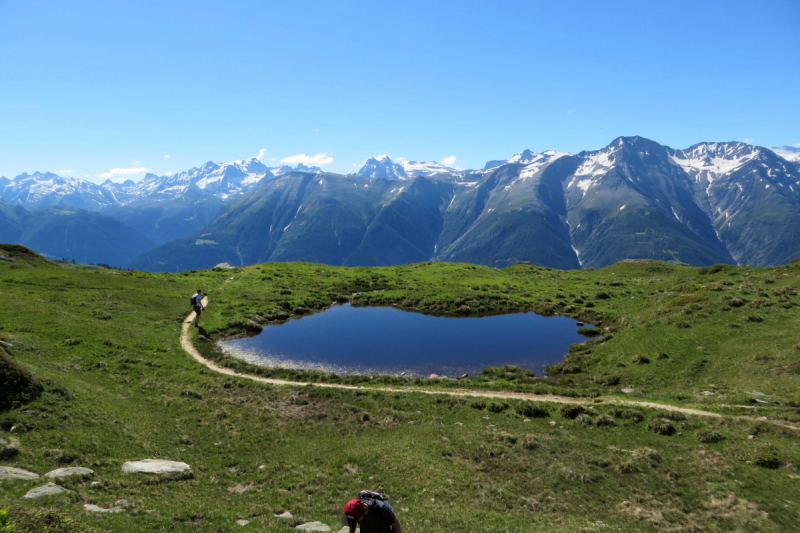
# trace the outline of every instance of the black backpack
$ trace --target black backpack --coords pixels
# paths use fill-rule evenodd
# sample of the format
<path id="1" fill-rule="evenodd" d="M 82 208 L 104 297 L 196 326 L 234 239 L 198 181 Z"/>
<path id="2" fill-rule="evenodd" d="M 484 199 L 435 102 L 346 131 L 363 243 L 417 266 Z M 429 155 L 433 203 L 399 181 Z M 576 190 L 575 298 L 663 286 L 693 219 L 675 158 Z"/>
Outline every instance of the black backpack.
<path id="1" fill-rule="evenodd" d="M 380 493 L 373 491 L 366 490 L 362 490 L 358 495 L 358 499 L 363 500 L 376 500 L 386 502 L 388 502 L 388 498 Z"/>
<path id="2" fill-rule="evenodd" d="M 191 306 L 199 306 L 200 304 L 200 298 L 198 298 L 198 295 L 193 295 L 190 300 L 191 304 Z"/>

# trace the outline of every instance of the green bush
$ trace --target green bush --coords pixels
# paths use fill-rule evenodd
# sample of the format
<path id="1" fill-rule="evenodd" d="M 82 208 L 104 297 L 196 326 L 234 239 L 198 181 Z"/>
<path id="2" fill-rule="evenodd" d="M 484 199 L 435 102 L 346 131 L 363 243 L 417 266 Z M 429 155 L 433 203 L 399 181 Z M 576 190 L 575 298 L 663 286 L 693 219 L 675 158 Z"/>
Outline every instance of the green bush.
<path id="1" fill-rule="evenodd" d="M 697 432 L 695 438 L 698 442 L 705 443 L 715 443 L 724 440 L 724 437 L 716 431 L 708 430 L 702 430 Z"/>
<path id="2" fill-rule="evenodd" d="M 486 402 L 479 400 L 475 400 L 477 401 L 472 401 L 469 406 L 475 409 L 482 410 L 486 408 Z"/>
<path id="3" fill-rule="evenodd" d="M 515 409 L 517 413 L 523 416 L 530 418 L 544 418 L 549 416 L 549 412 L 544 408 L 534 403 L 530 402 L 520 402 Z"/>
<path id="4" fill-rule="evenodd" d="M 507 403 L 503 402 L 497 403 L 499 402 L 493 402 L 489 404 L 488 409 L 491 412 L 496 413 L 500 413 L 504 411 L 510 407 Z"/>
<path id="5" fill-rule="evenodd" d="M 583 406 L 575 404 L 565 404 L 560 407 L 560 413 L 562 417 L 572 419 L 576 419 L 580 415 L 586 413 L 586 410 Z"/>
<path id="6" fill-rule="evenodd" d="M 595 422 L 595 425 L 599 427 L 609 427 L 617 425 L 615 421 L 611 416 L 607 415 L 600 415 Z"/>
<path id="7" fill-rule="evenodd" d="M 644 417 L 642 413 L 636 410 L 628 409 L 622 412 L 621 417 L 627 419 L 635 421 L 633 422 L 638 422 L 642 421 Z"/>
<path id="8" fill-rule="evenodd" d="M 648 427 L 648 430 L 660 435 L 673 435 L 676 431 L 670 420 L 661 418 L 651 420 L 647 427 Z"/>
<path id="9" fill-rule="evenodd" d="M 10 409 L 14 404 L 31 401 L 39 397 L 43 390 L 42 382 L 18 363 L 14 357 L 0 345 L 0 383 L 2 383 L 2 387 L 0 387 L 0 410 Z"/>
<path id="10" fill-rule="evenodd" d="M 649 358 L 646 356 L 641 354 L 637 354 L 632 358 L 632 362 L 636 364 L 649 364 L 650 362 Z"/>
<path id="11" fill-rule="evenodd" d="M 766 445 L 759 448 L 755 454 L 752 463 L 765 468 L 776 469 L 781 467 L 783 463 L 782 459 L 775 448 L 769 445 Z"/>

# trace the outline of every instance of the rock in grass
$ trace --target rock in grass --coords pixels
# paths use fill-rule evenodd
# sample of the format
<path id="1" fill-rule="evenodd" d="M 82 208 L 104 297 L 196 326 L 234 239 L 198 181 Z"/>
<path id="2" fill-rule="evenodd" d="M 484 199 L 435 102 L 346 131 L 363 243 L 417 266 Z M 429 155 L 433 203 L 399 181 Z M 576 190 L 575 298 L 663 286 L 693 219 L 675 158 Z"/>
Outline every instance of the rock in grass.
<path id="1" fill-rule="evenodd" d="M 20 453 L 18 449 L 14 444 L 10 444 L 0 448 L 0 459 L 9 459 L 14 457 Z"/>
<path id="2" fill-rule="evenodd" d="M 29 480 L 34 479 L 38 479 L 39 475 L 29 471 L 22 469 L 11 467 L 0 466 L 0 480 L 5 479 L 24 479 Z"/>
<path id="3" fill-rule="evenodd" d="M 94 474 L 94 471 L 90 469 L 81 467 L 69 467 L 67 468 L 60 468 L 52 471 L 45 474 L 46 477 L 53 478 L 57 478 L 73 476 L 90 476 Z"/>
<path id="4" fill-rule="evenodd" d="M 301 524 L 295 528 L 302 531 L 323 532 L 327 532 L 332 531 L 330 527 L 323 523 L 318 521 Z"/>
<path id="5" fill-rule="evenodd" d="M 274 517 L 278 518 L 289 519 L 293 518 L 293 514 L 290 511 L 286 511 L 280 514 L 274 514 Z"/>
<path id="6" fill-rule="evenodd" d="M 113 507 L 106 509 L 93 504 L 84 504 L 84 508 L 87 512 L 104 513 L 117 513 L 122 512 L 122 509 L 118 507 Z"/>
<path id="7" fill-rule="evenodd" d="M 32 489 L 26 493 L 23 497 L 23 499 L 32 499 L 41 497 L 45 496 L 56 495 L 67 492 L 65 489 L 53 483 L 48 483 L 46 485 Z"/>
<path id="8" fill-rule="evenodd" d="M 236 524 L 243 527 L 248 525 L 250 522 L 249 520 L 243 519 L 238 519 L 240 520 L 236 520 Z"/>
<path id="9" fill-rule="evenodd" d="M 192 469 L 189 465 L 183 462 L 148 459 L 137 461 L 133 461 L 125 462 L 122 466 L 122 471 L 126 473 L 135 473 L 158 474 L 183 472 Z"/>

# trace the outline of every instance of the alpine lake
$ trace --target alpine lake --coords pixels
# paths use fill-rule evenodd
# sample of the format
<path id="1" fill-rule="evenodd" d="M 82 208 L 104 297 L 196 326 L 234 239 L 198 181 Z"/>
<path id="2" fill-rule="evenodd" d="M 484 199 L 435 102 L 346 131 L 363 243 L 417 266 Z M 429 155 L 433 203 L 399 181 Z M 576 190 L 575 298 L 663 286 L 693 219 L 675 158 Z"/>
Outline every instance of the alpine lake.
<path id="1" fill-rule="evenodd" d="M 542 316 L 531 312 L 489 316 L 456 318 L 425 315 L 389 307 L 355 307 L 345 304 L 332 307 L 322 312 L 268 327 L 257 335 L 219 342 L 219 346 L 229 355 L 255 365 L 292 369 L 315 370 L 339 374 L 391 375 L 455 377 L 480 374 L 484 367 L 510 365 L 533 370 L 537 376 L 544 376 L 544 367 L 563 360 L 571 344 L 588 340 L 577 331 L 580 326 L 592 327 L 563 316 Z"/>

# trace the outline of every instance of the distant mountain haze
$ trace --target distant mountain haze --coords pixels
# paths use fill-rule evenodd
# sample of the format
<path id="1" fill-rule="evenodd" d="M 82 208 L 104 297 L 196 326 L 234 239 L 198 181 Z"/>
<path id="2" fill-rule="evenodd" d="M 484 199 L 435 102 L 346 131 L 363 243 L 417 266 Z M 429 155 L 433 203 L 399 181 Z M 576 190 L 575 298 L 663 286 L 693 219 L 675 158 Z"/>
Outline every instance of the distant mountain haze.
<path id="1" fill-rule="evenodd" d="M 142 234 L 119 221 L 99 213 L 69 207 L 55 206 L 29 211 L 20 206 L 14 206 L 0 199 L 0 242 L 5 242 L 22 244 L 49 258 L 64 258 L 82 263 L 92 264 L 103 263 L 118 267 L 126 267 L 133 258 L 152 248 L 156 244 Z"/>
<path id="2" fill-rule="evenodd" d="M 605 266 L 624 259 L 648 258 L 692 264 L 736 263 L 760 266 L 786 263 L 800 254 L 800 158 L 800 149 L 789 147 L 763 148 L 740 142 L 701 143 L 679 151 L 640 137 L 619 137 L 603 149 L 575 154 L 552 151 L 537 153 L 526 150 L 504 160 L 488 161 L 482 170 L 458 170 L 436 162 L 394 161 L 386 154 L 368 159 L 356 175 L 327 174 L 315 167 L 267 167 L 257 159 L 207 164 L 175 175 L 97 184 L 50 174 L 24 174 L 12 179 L 0 178 L 0 197 L 9 203 L 0 207 L 0 235 L 23 237 L 17 204 L 31 209 L 59 205 L 99 211 L 153 242 L 128 264 L 135 269 L 173 271 L 211 267 L 220 262 L 243 265 L 260 262 L 300 260 L 339 265 L 385 265 L 423 261 L 463 261 L 502 267 L 521 261 L 562 269 Z"/>

